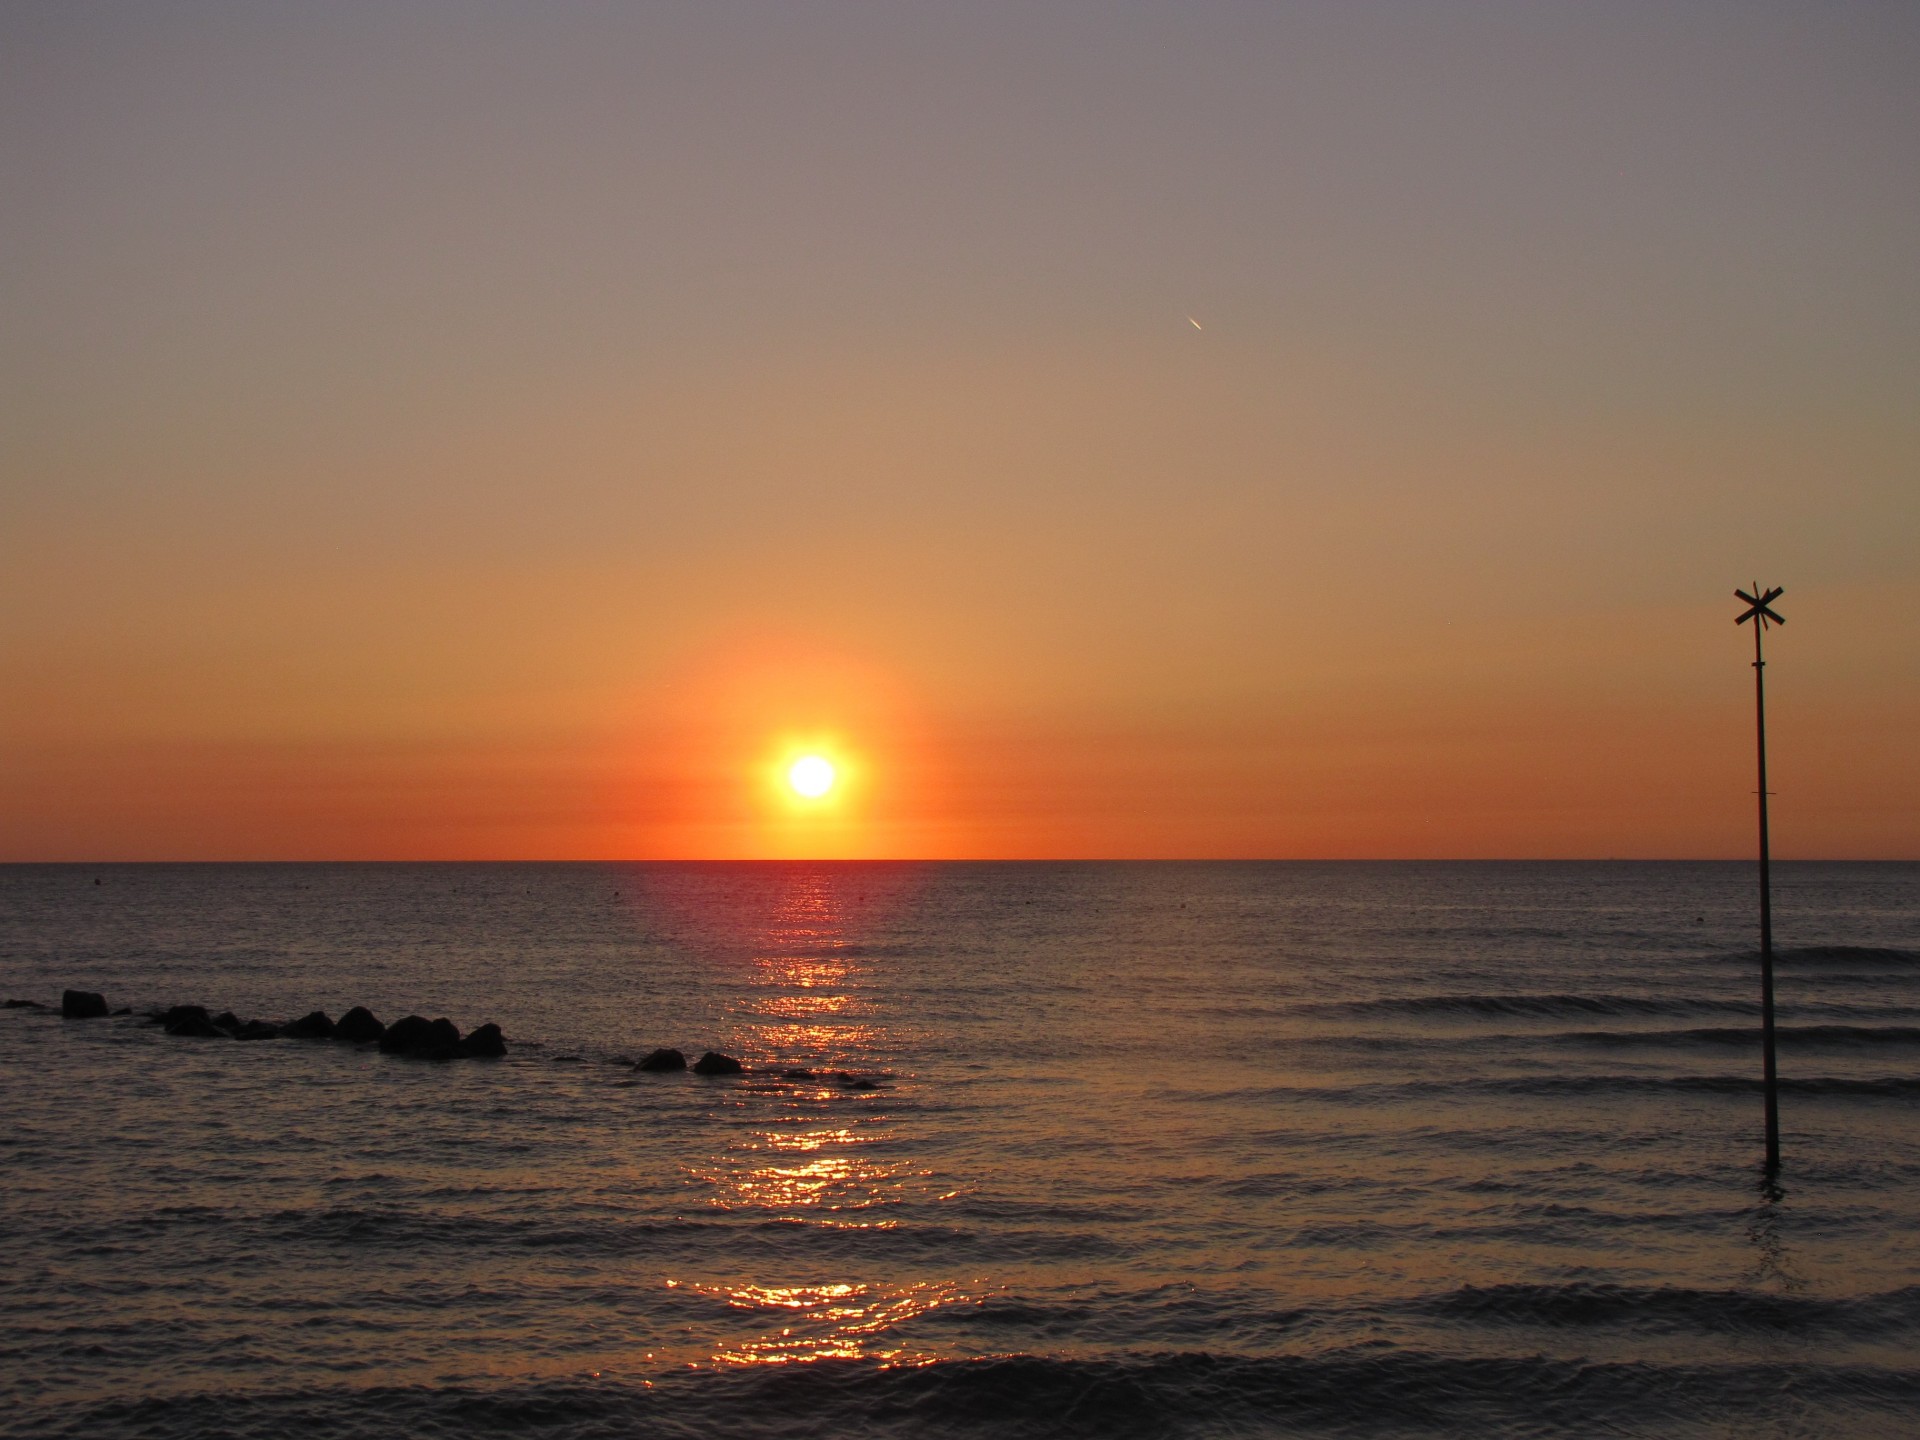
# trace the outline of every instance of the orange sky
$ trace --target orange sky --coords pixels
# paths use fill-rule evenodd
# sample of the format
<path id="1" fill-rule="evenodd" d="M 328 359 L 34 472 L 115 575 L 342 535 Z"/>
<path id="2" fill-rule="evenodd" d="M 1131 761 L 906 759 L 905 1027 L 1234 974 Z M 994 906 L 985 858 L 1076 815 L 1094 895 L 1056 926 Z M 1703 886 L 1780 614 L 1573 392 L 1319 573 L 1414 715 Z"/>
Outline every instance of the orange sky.
<path id="1" fill-rule="evenodd" d="M 1049 5 L 941 11 L 833 6 L 493 14 L 425 1 L 272 15 L 210 6 L 12 9 L 0 18 L 0 301 L 0 860 L 852 856 L 1716 856 L 1751 848 L 1751 674 L 1733 586 L 1786 585 L 1772 656 L 1776 848 L 1786 856 L 1920 856 L 1920 107 L 1920 20 L 1900 8 L 1762 6 L 1408 14 L 1392 8 L 1181 6 L 1153 16 Z M 836 749 L 845 779 L 832 804 L 796 812 L 767 776 L 800 743 Z"/>

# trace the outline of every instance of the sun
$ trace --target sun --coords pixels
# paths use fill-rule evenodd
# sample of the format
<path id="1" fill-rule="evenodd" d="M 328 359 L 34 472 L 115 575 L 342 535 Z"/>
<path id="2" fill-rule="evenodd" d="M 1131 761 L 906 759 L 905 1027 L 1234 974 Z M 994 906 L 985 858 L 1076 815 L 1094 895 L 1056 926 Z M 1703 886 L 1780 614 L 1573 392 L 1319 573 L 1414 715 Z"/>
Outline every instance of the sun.
<path id="1" fill-rule="evenodd" d="M 835 767 L 826 759 L 816 754 L 809 754 L 796 759 L 787 770 L 787 783 L 796 794 L 809 799 L 821 798 L 831 790 L 836 780 Z"/>

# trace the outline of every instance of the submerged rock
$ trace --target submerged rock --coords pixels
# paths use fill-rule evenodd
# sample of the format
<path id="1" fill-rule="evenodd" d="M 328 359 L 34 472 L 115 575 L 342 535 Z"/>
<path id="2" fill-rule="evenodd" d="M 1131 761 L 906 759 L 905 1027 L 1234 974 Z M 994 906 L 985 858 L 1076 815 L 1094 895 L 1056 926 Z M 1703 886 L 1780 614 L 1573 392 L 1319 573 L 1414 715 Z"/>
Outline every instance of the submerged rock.
<path id="1" fill-rule="evenodd" d="M 497 1058 L 505 1055 L 506 1047 L 503 1035 L 498 1024 L 489 1022 L 477 1027 L 459 1042 L 460 1054 L 472 1058 Z"/>
<path id="2" fill-rule="evenodd" d="M 694 1072 L 705 1076 L 736 1075 L 743 1073 L 743 1066 L 737 1059 L 717 1052 L 707 1051 L 692 1067 Z"/>
<path id="3" fill-rule="evenodd" d="M 387 1029 L 369 1010 L 361 1006 L 354 1006 L 346 1012 L 334 1026 L 332 1032 L 333 1038 L 356 1043 L 380 1040 Z"/>
<path id="4" fill-rule="evenodd" d="M 109 1015 L 109 1008 L 103 996 L 96 992 L 89 992 L 69 989 L 63 992 L 61 1009 L 64 1018 L 73 1019 L 99 1018 Z"/>
<path id="5" fill-rule="evenodd" d="M 383 1053 L 404 1055 L 411 1058 L 443 1060 L 459 1057 L 461 1036 L 457 1028 L 445 1017 L 429 1021 L 417 1015 L 410 1015 L 387 1027 L 379 1042 L 379 1048 Z"/>
<path id="6" fill-rule="evenodd" d="M 280 1027 L 269 1022 L 256 1019 L 234 1027 L 231 1031 L 232 1038 L 239 1041 L 248 1041 L 269 1040 L 279 1038 L 281 1034 Z"/>
<path id="7" fill-rule="evenodd" d="M 334 1022 L 322 1011 L 316 1010 L 281 1027 L 280 1032 L 285 1038 L 312 1040 L 333 1038 L 335 1031 Z"/>
<path id="8" fill-rule="evenodd" d="M 0 1003 L 0 1008 L 9 1009 L 43 1009 L 48 1008 L 40 1002 L 24 999 L 8 999 Z"/>
<path id="9" fill-rule="evenodd" d="M 683 1071 L 688 1068 L 685 1055 L 677 1049 L 667 1048 L 658 1048 L 649 1053 L 635 1065 L 634 1069 L 645 1072 L 674 1072 Z"/>

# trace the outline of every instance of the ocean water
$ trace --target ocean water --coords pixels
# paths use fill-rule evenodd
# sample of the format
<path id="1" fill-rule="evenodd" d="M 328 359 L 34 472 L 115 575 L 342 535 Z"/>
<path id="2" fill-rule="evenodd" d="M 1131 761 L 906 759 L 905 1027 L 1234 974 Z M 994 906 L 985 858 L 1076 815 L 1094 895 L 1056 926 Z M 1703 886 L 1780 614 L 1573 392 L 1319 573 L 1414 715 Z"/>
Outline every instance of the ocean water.
<path id="1" fill-rule="evenodd" d="M 1920 1433 L 1920 865 L 1791 863 L 1777 868 L 1784 1171 L 1775 1197 L 1761 1185 L 1753 870 L 1734 864 L 1338 864 L 143 866 L 0 868 L 0 993 L 56 1006 L 0 1011 L 0 1435 L 101 1437 L 242 1436 L 1904 1436 Z M 506 1059 L 427 1063 L 334 1043 L 172 1039 L 136 1012 L 185 1001 L 273 1019 L 355 1005 L 505 1028 Z M 742 1078 L 634 1073 L 631 1061 L 657 1045 L 739 1056 Z M 56 1010 L 64 987 L 99 989 L 133 1016 L 64 1022 Z"/>

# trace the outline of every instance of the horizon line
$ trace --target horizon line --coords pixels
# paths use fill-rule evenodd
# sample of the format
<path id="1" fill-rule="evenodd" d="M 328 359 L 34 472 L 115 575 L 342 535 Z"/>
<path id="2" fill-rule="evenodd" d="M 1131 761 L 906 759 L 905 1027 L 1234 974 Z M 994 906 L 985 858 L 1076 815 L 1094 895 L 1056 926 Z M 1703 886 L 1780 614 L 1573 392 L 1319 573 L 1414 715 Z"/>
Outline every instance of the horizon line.
<path id="1" fill-rule="evenodd" d="M 0 859 L 0 868 L 39 866 L 90 867 L 184 865 L 698 865 L 953 865 L 1058 864 L 1062 865 L 1171 864 L 1721 864 L 1758 863 L 1754 855 L 1687 856 L 1094 856 L 920 857 L 758 857 L 430 858 L 354 857 L 286 858 Z M 1776 856 L 1771 858 L 1777 864 L 1920 864 L 1920 856 Z"/>

